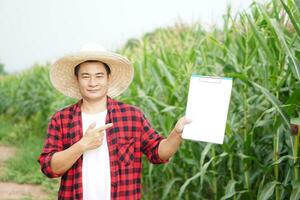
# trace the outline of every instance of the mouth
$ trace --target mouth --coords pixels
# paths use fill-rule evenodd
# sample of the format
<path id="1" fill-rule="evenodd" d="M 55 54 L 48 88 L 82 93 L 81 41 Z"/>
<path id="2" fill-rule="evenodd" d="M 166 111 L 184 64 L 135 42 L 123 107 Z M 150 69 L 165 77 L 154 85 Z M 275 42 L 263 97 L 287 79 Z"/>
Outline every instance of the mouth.
<path id="1" fill-rule="evenodd" d="M 86 90 L 91 93 L 95 93 L 99 91 L 100 90 Z"/>

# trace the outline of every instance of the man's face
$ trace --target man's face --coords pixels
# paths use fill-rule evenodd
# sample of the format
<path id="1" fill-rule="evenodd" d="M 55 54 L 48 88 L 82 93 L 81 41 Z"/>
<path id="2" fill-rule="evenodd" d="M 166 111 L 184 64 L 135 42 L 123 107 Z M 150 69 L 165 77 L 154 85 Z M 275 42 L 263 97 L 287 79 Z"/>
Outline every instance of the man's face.
<path id="1" fill-rule="evenodd" d="M 109 81 L 109 77 L 105 68 L 103 64 L 99 62 L 88 62 L 80 64 L 80 67 L 78 75 L 78 79 L 79 89 L 81 94 L 84 99 L 91 101 L 95 101 L 100 100 L 107 95 Z"/>

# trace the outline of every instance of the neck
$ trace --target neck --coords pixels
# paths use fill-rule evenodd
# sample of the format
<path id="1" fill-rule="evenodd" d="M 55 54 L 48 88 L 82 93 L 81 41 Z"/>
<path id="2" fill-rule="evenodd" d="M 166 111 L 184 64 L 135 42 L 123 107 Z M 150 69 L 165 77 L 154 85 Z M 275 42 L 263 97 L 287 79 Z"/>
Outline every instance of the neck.
<path id="1" fill-rule="evenodd" d="M 106 96 L 102 98 L 102 99 L 94 101 L 91 101 L 83 98 L 83 101 L 81 107 L 81 111 L 90 114 L 92 114 L 105 111 L 107 108 L 107 98 Z"/>

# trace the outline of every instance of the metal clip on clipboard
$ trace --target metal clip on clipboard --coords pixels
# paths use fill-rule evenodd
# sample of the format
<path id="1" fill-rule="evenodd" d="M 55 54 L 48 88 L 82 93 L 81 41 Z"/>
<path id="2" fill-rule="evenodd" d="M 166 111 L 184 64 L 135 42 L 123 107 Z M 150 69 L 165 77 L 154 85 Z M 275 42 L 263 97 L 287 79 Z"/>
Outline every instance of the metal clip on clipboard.
<path id="1" fill-rule="evenodd" d="M 223 77 L 215 77 L 203 76 L 199 76 L 199 80 L 198 78 L 199 82 L 216 83 L 221 83 L 223 79 Z"/>

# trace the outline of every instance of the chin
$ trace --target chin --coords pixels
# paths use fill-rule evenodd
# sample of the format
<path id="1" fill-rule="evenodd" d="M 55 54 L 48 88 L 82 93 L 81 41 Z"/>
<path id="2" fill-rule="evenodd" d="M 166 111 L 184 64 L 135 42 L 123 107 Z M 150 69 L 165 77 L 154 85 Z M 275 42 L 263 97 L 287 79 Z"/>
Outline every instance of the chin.
<path id="1" fill-rule="evenodd" d="M 98 95 L 100 94 L 87 94 L 89 95 L 85 95 L 84 98 L 88 100 L 100 100 L 104 98 L 105 96 L 106 98 L 106 94 Z"/>

